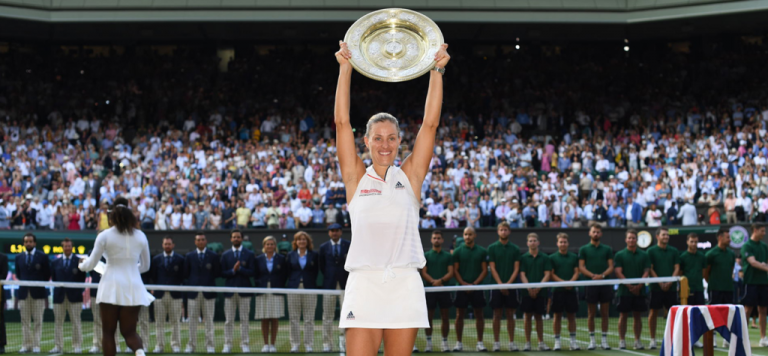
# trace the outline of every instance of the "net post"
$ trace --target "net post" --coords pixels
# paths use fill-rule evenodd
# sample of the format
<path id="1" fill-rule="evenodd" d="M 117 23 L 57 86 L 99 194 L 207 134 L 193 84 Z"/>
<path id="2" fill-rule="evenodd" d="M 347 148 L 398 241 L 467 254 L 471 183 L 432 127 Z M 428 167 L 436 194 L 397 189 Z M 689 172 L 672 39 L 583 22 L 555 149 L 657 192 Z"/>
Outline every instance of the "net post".
<path id="1" fill-rule="evenodd" d="M 705 332 L 703 336 L 703 355 L 706 356 L 714 356 L 714 331 L 712 330 L 708 330 L 710 331 Z"/>
<path id="2" fill-rule="evenodd" d="M 687 305 L 688 303 L 688 297 L 690 293 L 688 281 L 686 277 L 685 276 L 681 276 L 680 283 L 680 304 L 683 305 Z"/>

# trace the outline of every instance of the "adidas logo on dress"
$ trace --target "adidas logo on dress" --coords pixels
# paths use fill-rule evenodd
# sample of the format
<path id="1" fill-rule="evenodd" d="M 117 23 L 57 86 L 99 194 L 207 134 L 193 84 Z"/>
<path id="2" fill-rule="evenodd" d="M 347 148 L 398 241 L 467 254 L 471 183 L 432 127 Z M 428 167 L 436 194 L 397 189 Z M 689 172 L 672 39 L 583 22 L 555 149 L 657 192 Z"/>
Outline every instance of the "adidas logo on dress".
<path id="1" fill-rule="evenodd" d="M 349 320 L 355 320 L 355 317 L 351 311 L 350 311 L 346 319 Z"/>
<path id="2" fill-rule="evenodd" d="M 395 187 L 395 189 L 404 189 L 404 185 L 400 182 L 398 181 Z"/>

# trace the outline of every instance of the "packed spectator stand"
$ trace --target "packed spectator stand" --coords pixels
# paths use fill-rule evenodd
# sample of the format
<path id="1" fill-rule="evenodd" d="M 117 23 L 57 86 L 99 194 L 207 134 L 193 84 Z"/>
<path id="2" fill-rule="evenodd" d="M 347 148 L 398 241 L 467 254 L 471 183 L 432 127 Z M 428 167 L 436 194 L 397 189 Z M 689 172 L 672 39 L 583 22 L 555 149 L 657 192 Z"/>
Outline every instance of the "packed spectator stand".
<path id="1" fill-rule="evenodd" d="M 0 57 L 0 123 L 3 127 L 0 229 L 101 230 L 108 226 L 105 210 L 116 196 L 129 196 L 143 229 L 311 228 L 338 223 L 349 226 L 344 187 L 335 158 L 333 100 L 337 72 L 332 46 L 272 47 L 239 51 L 222 72 L 214 49 L 180 45 L 170 54 L 161 54 L 150 46 L 111 47 L 107 52 L 91 53 L 81 47 L 11 46 Z M 527 44 L 517 51 L 513 46 L 452 45 L 453 64 L 446 74 L 445 103 L 431 170 L 422 187 L 421 228 L 490 227 L 505 219 L 513 227 L 578 227 L 594 221 L 610 227 L 713 224 L 766 220 L 768 184 L 766 135 L 768 118 L 768 96 L 765 89 L 767 44 L 730 39 L 721 42 L 692 45 L 687 53 L 656 42 L 633 47 L 633 52 L 622 52 L 619 46 L 550 46 Z M 406 157 L 418 130 L 427 85 L 423 78 L 399 84 L 381 83 L 356 75 L 353 81 L 353 126 L 362 128 L 366 118 L 379 111 L 391 112 L 400 120 L 402 143 L 399 156 Z M 365 163 L 371 164 L 358 128 L 358 149 Z"/>

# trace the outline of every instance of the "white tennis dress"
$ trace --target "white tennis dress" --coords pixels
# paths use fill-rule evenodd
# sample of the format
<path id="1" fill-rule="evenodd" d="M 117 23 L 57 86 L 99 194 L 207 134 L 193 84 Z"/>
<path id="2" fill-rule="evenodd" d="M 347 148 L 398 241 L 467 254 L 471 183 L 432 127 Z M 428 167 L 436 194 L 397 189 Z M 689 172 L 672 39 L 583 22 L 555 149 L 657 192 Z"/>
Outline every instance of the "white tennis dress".
<path id="1" fill-rule="evenodd" d="M 79 265 L 80 269 L 85 272 L 93 270 L 103 255 L 107 259 L 106 267 L 99 285 L 95 302 L 126 306 L 149 306 L 155 298 L 147 291 L 141 278 L 141 274 L 149 270 L 150 264 L 150 254 L 146 235 L 138 229 L 134 229 L 132 234 L 123 234 L 113 227 L 100 233 L 95 240 L 93 251 L 88 258 Z"/>
<path id="2" fill-rule="evenodd" d="M 419 205 L 406 175 L 399 167 L 390 166 L 382 179 L 370 166 L 360 181 L 349 206 L 352 234 L 350 249 L 346 260 L 345 269 L 350 272 L 341 309 L 340 328 L 370 328 L 383 329 L 424 328 L 429 327 L 424 286 L 418 269 L 425 266 L 424 251 L 418 231 L 418 217 Z"/>

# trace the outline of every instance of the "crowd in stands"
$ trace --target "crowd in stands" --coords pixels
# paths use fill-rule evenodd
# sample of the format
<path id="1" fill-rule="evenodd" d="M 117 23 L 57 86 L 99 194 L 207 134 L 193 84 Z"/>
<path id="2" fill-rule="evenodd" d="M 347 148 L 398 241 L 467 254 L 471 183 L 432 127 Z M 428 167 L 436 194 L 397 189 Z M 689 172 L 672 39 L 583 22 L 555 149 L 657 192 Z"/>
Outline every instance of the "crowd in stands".
<path id="1" fill-rule="evenodd" d="M 100 230 L 107 226 L 107 206 L 118 196 L 129 197 L 143 229 L 323 228 L 335 223 L 349 227 L 345 187 L 340 178 L 334 145 L 333 98 L 338 70 L 332 54 L 336 48 L 273 47 L 269 51 L 239 52 L 222 72 L 214 50 L 179 46 L 172 55 L 161 55 L 146 47 L 119 47 L 98 55 L 52 47 L 11 48 L 0 56 L 0 150 L 0 229 Z M 446 74 L 444 106 L 430 171 L 420 190 L 422 228 L 489 227 L 505 220 L 513 227 L 585 227 L 592 221 L 608 227 L 712 224 L 763 221 L 768 218 L 768 96 L 766 89 L 768 44 L 744 43 L 738 39 L 678 53 L 659 43 L 630 53 L 596 46 L 545 47 L 525 46 L 520 51 L 500 46 L 490 52 L 467 45 L 452 44 L 452 66 Z M 357 75 L 353 78 L 352 105 L 353 126 L 360 128 L 374 112 L 390 112 L 400 120 L 402 142 L 397 163 L 407 156 L 417 133 L 427 86 L 424 78 L 402 83 L 380 83 Z M 356 131 L 359 154 L 370 165 L 360 129 Z"/>

